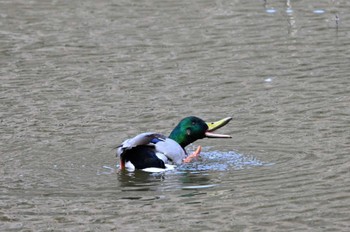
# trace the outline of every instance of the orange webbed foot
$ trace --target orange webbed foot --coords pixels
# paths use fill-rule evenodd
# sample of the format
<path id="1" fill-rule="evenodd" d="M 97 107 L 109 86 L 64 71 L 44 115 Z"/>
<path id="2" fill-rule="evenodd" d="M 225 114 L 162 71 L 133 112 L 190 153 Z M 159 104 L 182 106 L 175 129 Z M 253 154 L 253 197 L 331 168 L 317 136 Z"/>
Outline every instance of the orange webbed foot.
<path id="1" fill-rule="evenodd" d="M 195 150 L 197 151 L 195 151 L 184 159 L 183 161 L 184 163 L 188 163 L 190 162 L 195 158 L 199 157 L 201 150 L 201 146 L 197 146 L 199 147 Z"/>

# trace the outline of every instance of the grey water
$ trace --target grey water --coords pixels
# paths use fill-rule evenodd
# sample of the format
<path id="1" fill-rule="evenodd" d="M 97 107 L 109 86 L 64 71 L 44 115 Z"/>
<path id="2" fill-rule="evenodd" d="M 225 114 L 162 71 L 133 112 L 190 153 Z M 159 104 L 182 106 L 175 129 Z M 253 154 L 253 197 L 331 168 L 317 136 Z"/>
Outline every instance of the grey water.
<path id="1" fill-rule="evenodd" d="M 1 0 L 0 6 L 0 231 L 350 231 L 350 0 L 305 1 L 281 0 L 270 1 L 216 0 L 173 1 L 145 0 L 84 1 L 34 0 Z M 196 142 L 187 149 L 192 151 L 200 144 L 203 148 L 203 158 L 168 173 L 123 172 L 119 170 L 114 148 L 124 140 L 141 132 L 152 131 L 168 134 L 180 119 L 193 114 L 211 122 L 231 115 L 234 119 L 219 132 L 232 135 L 231 139 L 204 139 Z"/>

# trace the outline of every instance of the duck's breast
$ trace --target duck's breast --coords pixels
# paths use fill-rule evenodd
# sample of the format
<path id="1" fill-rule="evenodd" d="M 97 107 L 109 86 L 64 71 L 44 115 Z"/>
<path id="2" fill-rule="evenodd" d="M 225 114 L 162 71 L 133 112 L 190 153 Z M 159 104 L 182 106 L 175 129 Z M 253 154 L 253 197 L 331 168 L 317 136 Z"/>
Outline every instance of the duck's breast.
<path id="1" fill-rule="evenodd" d="M 186 153 L 182 147 L 175 141 L 169 138 L 167 138 L 163 141 L 160 141 L 155 144 L 156 152 L 165 155 L 168 159 L 172 160 L 173 163 L 177 164 L 181 164 L 184 158 L 185 160 L 186 156 Z"/>

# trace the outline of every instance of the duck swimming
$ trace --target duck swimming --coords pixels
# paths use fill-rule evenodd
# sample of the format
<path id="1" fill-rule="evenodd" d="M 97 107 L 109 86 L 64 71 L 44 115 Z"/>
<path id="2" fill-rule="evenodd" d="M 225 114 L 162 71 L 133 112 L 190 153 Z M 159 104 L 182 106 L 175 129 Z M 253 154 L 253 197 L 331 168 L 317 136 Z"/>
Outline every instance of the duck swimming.
<path id="1" fill-rule="evenodd" d="M 231 135 L 216 134 L 212 132 L 226 125 L 232 118 L 228 117 L 218 121 L 208 123 L 199 118 L 194 116 L 183 118 L 173 130 L 168 137 L 158 133 L 148 132 L 139 134 L 132 138 L 125 140 L 122 144 L 117 147 L 117 155 L 120 159 L 120 168 L 136 169 L 157 168 L 166 169 L 166 165 L 171 164 L 180 165 L 178 164 L 190 162 L 193 158 L 198 157 L 201 151 L 201 146 L 198 146 L 197 150 L 190 155 L 187 154 L 185 147 L 190 144 L 199 139 L 208 138 L 231 138 Z"/>

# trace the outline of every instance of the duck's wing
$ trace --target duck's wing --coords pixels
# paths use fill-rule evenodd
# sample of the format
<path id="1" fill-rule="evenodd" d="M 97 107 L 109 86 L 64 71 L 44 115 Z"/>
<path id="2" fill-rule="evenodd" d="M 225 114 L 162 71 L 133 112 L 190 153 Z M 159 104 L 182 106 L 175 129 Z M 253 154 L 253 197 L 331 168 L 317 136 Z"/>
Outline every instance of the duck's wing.
<path id="1" fill-rule="evenodd" d="M 152 139 L 154 141 L 161 141 L 166 139 L 166 136 L 165 136 L 161 134 L 150 132 L 145 132 L 147 133 L 142 133 L 132 138 L 125 140 L 122 144 L 117 147 L 117 156 L 121 156 L 126 150 L 130 150 L 135 147 L 143 145 L 150 146 L 154 146 L 154 143 L 152 143 Z"/>

